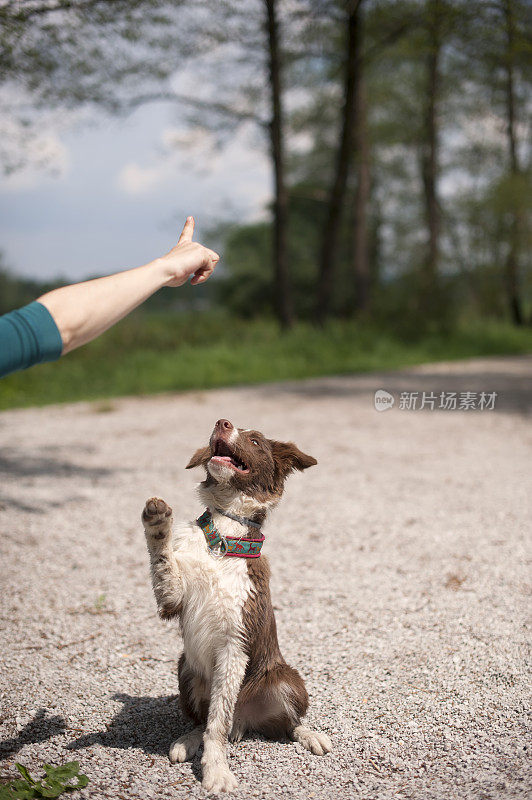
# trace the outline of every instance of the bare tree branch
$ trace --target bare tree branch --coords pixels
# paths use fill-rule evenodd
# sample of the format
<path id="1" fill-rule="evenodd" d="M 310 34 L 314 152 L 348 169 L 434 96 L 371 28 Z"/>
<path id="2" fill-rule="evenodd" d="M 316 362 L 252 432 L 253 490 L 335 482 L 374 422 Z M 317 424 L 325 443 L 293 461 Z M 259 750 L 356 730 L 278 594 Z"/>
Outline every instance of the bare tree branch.
<path id="1" fill-rule="evenodd" d="M 12 20 L 22 22 L 26 21 L 32 17 L 65 10 L 81 10 L 102 5 L 112 5 L 116 0 L 59 0 L 55 3 L 29 6 L 25 7 L 21 6 L 20 2 L 8 2 L 0 6 L 0 14 L 8 14 Z"/>
<path id="2" fill-rule="evenodd" d="M 237 109 L 215 101 L 202 100 L 192 97 L 169 91 L 161 91 L 159 92 L 146 93 L 122 102 L 118 101 L 118 106 L 121 111 L 129 112 L 142 105 L 153 102 L 166 101 L 185 104 L 201 110 L 214 111 L 223 115 L 229 117 L 242 121 L 251 121 L 265 128 L 269 126 L 269 122 L 263 119 L 258 115 L 250 111 L 242 111 Z"/>

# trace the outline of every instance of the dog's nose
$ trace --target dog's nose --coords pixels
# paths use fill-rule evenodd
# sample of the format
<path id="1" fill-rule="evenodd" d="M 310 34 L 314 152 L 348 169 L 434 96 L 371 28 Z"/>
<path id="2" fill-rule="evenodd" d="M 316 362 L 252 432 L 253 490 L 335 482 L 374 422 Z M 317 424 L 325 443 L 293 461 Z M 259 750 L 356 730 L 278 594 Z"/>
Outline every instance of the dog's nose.
<path id="1" fill-rule="evenodd" d="M 232 430 L 234 426 L 232 424 L 229 420 L 225 419 L 221 419 L 216 422 L 216 423 L 215 427 L 220 431 L 224 431 L 228 432 Z"/>

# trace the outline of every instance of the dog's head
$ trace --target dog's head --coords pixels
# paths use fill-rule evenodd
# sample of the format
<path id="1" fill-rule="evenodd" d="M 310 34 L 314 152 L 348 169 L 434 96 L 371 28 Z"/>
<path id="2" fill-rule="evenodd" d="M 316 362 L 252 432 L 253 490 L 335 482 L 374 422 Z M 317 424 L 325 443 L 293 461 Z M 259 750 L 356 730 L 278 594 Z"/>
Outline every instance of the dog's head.
<path id="1" fill-rule="evenodd" d="M 229 420 L 221 419 L 215 424 L 208 446 L 196 451 L 187 465 L 187 469 L 203 465 L 207 471 L 207 478 L 201 486 L 216 495 L 216 501 L 219 507 L 223 506 L 227 509 L 236 495 L 243 495 L 261 505 L 268 506 L 274 504 L 282 495 L 285 479 L 294 470 L 303 470 L 317 463 L 316 459 L 302 452 L 295 444 L 268 439 L 260 431 L 236 428 Z M 226 502 L 222 504 L 222 497 L 226 497 Z"/>

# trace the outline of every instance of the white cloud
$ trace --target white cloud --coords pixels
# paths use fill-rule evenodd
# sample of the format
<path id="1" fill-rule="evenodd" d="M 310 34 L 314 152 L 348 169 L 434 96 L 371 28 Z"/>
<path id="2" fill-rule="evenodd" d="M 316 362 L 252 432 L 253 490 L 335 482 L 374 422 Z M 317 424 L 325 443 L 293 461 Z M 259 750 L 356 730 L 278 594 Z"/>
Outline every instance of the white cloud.
<path id="1" fill-rule="evenodd" d="M 119 191 L 131 198 L 138 199 L 172 190 L 175 185 L 196 195 L 195 188 L 201 196 L 203 207 L 216 214 L 222 213 L 232 206 L 241 213 L 246 210 L 246 218 L 261 216 L 270 196 L 271 184 L 269 159 L 248 126 L 243 126 L 224 147 L 215 147 L 213 135 L 204 129 L 166 126 L 161 131 L 159 149 L 146 164 L 130 160 L 119 171 L 114 182 Z"/>
<path id="2" fill-rule="evenodd" d="M 123 166 L 116 179 L 116 185 L 121 191 L 130 196 L 136 197 L 145 196 L 153 193 L 164 185 L 169 179 L 169 165 L 164 163 L 153 166 L 149 166 L 145 167 L 133 162 L 131 162 Z"/>

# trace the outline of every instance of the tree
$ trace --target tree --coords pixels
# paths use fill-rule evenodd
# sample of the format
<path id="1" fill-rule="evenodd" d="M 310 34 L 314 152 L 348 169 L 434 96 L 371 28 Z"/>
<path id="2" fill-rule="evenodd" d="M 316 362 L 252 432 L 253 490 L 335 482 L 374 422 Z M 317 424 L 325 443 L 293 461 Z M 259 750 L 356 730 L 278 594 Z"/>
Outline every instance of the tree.
<path id="1" fill-rule="evenodd" d="M 526 65 L 530 66 L 532 50 L 526 31 L 526 7 L 520 0 L 481 0 L 467 3 L 456 0 L 427 0 L 425 10 L 425 67 L 426 83 L 421 160 L 427 230 L 427 248 L 424 266 L 422 302 L 429 310 L 437 291 L 441 257 L 441 234 L 444 215 L 438 190 L 441 174 L 442 128 L 446 125 L 448 134 L 453 125 L 444 117 L 449 111 L 449 101 L 457 107 L 458 115 L 467 126 L 476 117 L 479 123 L 497 113 L 504 122 L 507 156 L 500 161 L 507 166 L 487 186 L 482 203 L 485 208 L 484 221 L 498 209 L 502 217 L 494 223 L 506 244 L 504 279 L 511 317 L 516 324 L 523 324 L 523 318 L 520 271 L 523 255 L 526 197 L 524 171 L 520 163 L 519 122 L 520 111 L 526 107 Z M 467 95 L 472 83 L 485 99 L 483 108 L 476 97 L 474 104 L 467 100 Z M 461 168 L 465 175 L 471 174 L 472 162 L 462 161 Z M 483 165 L 484 176 L 491 172 L 487 159 Z M 464 138 L 464 130 L 457 130 L 458 137 Z M 484 235 L 489 238 L 491 231 L 486 230 Z M 462 97 L 457 93 L 462 87 Z"/>
<path id="2" fill-rule="evenodd" d="M 275 196 L 274 201 L 274 259 L 277 315 L 286 329 L 294 323 L 294 310 L 288 268 L 287 235 L 288 213 L 288 200 L 285 173 L 284 136 L 284 120 L 282 98 L 281 75 L 282 71 L 280 49 L 280 39 L 277 0 L 265 0 L 267 15 L 269 80 L 271 96 L 270 142 L 274 171 Z"/>
<path id="3" fill-rule="evenodd" d="M 529 34 L 526 3 L 519 0 L 478 0 L 462 13 L 463 24 L 460 45 L 464 54 L 462 67 L 467 73 L 470 85 L 474 88 L 474 104 L 463 96 L 461 113 L 465 118 L 475 118 L 482 134 L 469 136 L 469 146 L 463 148 L 461 164 L 466 166 L 472 180 L 467 192 L 462 192 L 458 209 L 466 215 L 467 224 L 454 220 L 464 248 L 469 248 L 468 262 L 475 265 L 480 281 L 480 270 L 491 276 L 492 293 L 505 301 L 507 311 L 515 324 L 523 324 L 526 318 L 526 266 L 530 264 L 532 193 L 530 187 L 530 149 L 527 145 L 527 117 L 530 111 L 530 73 L 532 66 L 532 45 Z M 493 280 L 498 274 L 498 291 Z"/>
<path id="4" fill-rule="evenodd" d="M 370 297 L 369 210 L 371 186 L 371 146 L 368 122 L 368 106 L 366 72 L 390 45 L 401 39 L 416 22 L 416 16 L 410 5 L 393 1 L 368 3 L 364 0 L 349 0 L 344 3 L 335 3 L 343 12 L 339 25 L 343 31 L 343 100 L 333 172 L 329 193 L 320 252 L 316 308 L 318 320 L 322 322 L 331 311 L 332 289 L 337 273 L 337 264 L 341 250 L 342 218 L 345 214 L 352 184 L 356 186 L 348 235 L 352 265 L 350 279 L 354 286 L 352 299 L 347 300 L 346 308 L 356 312 L 368 311 Z M 371 21 L 371 31 L 368 43 L 367 18 Z"/>
<path id="5" fill-rule="evenodd" d="M 522 172 L 519 161 L 517 135 L 517 110 L 515 76 L 520 45 L 519 38 L 523 37 L 523 31 L 518 29 L 516 15 L 518 4 L 512 0 L 503 0 L 497 4 L 497 9 L 503 20 L 504 30 L 504 45 L 505 99 L 507 124 L 506 129 L 507 133 L 509 173 L 514 183 L 518 182 Z M 522 326 L 524 319 L 520 290 L 519 267 L 520 231 L 522 225 L 521 212 L 513 202 L 510 207 L 511 216 L 508 252 L 506 260 L 506 280 L 508 299 L 511 313 L 514 323 Z"/>
<path id="6" fill-rule="evenodd" d="M 363 0 L 353 0 L 347 4 L 345 15 L 345 62 L 344 97 L 335 169 L 330 191 L 323 232 L 319 263 L 319 276 L 317 290 L 316 316 L 319 322 L 323 322 L 330 312 L 332 289 L 339 249 L 342 213 L 344 209 L 346 193 L 354 149 L 355 135 L 356 101 L 361 98 L 358 84 L 360 64 L 362 60 L 360 31 L 361 21 L 361 8 Z"/>
<path id="7" fill-rule="evenodd" d="M 441 86 L 441 63 L 443 43 L 442 21 L 443 5 L 441 0 L 428 0 L 426 10 L 427 53 L 425 57 L 426 83 L 420 160 L 421 164 L 421 172 L 424 195 L 427 232 L 427 253 L 424 261 L 422 294 L 425 303 L 434 296 L 439 270 L 440 231 L 441 227 L 438 193 L 438 184 L 440 173 L 440 137 L 438 116 Z"/>
<path id="8" fill-rule="evenodd" d="M 385 259 L 391 262 L 389 275 L 408 273 L 411 298 L 410 313 L 430 320 L 445 316 L 445 303 L 440 276 L 453 267 L 449 262 L 448 232 L 445 228 L 445 209 L 440 192 L 440 185 L 449 164 L 449 133 L 454 123 L 449 108 L 450 97 L 460 97 L 458 92 L 465 79 L 455 68 L 457 53 L 456 41 L 461 11 L 456 0 L 426 0 L 422 3 L 405 1 L 393 5 L 398 20 L 402 17 L 405 24 L 379 54 L 379 73 L 372 87 L 372 103 L 376 108 L 377 121 L 373 128 L 373 155 L 374 187 L 386 226 Z M 368 17 L 372 25 L 380 24 L 380 17 Z M 386 4 L 382 5 L 381 13 L 386 13 Z"/>
<path id="9" fill-rule="evenodd" d="M 41 110 L 95 108 L 125 114 L 143 104 L 162 101 L 177 109 L 190 129 L 206 128 L 220 147 L 243 127 L 270 153 L 274 189 L 273 222 L 231 231 L 228 247 L 235 276 L 261 271 L 238 295 L 235 305 L 274 310 L 283 326 L 288 327 L 297 314 L 324 320 L 330 314 L 366 313 L 416 317 L 416 323 L 445 321 L 448 284 L 459 273 L 479 309 L 499 280 L 499 296 L 483 307 L 498 310 L 503 298 L 516 324 L 527 318 L 526 273 L 531 201 L 529 197 L 530 158 L 526 147 L 530 57 L 525 0 L 231 0 L 0 0 L 2 83 L 19 97 L 21 130 L 30 131 Z M 247 266 L 237 252 L 246 253 Z"/>
<path id="10" fill-rule="evenodd" d="M 442 170 L 441 160 L 442 132 L 444 125 L 445 107 L 449 94 L 457 89 L 459 82 L 451 89 L 449 79 L 452 69 L 456 36 L 462 16 L 460 5 L 454 0 L 426 0 L 420 30 L 420 39 L 423 74 L 422 111 L 419 154 L 426 229 L 426 242 L 422 268 L 420 299 L 421 305 L 431 315 L 438 314 L 438 297 L 441 262 L 442 211 L 439 187 Z"/>
<path id="11" fill-rule="evenodd" d="M 193 3 L 150 0 L 43 0 L 5 0 L 0 3 L 0 18 L 4 31 L 0 45 L 4 63 L 3 84 L 25 92 L 35 108 L 53 107 L 67 109 L 96 106 L 113 113 L 126 113 L 148 102 L 168 102 L 179 108 L 192 126 L 200 125 L 214 132 L 220 146 L 243 123 L 253 124 L 269 144 L 274 180 L 274 245 L 272 253 L 277 315 L 284 328 L 292 324 L 293 316 L 287 248 L 287 205 L 283 95 L 283 77 L 289 46 L 295 46 L 295 37 L 288 34 L 291 23 L 300 28 L 305 9 L 304 0 L 294 0 L 282 15 L 279 0 L 197 0 Z M 202 86 L 212 87 L 209 92 L 177 91 L 171 82 L 186 64 L 207 77 Z"/>
<path id="12" fill-rule="evenodd" d="M 357 74 L 355 101 L 355 121 L 354 144 L 356 179 L 355 197 L 353 207 L 351 253 L 354 281 L 354 298 L 353 309 L 358 313 L 364 313 L 369 310 L 370 300 L 370 263 L 368 219 L 371 187 L 370 146 L 368 124 L 368 107 L 367 88 L 365 72 L 367 67 L 365 60 L 362 56 L 365 21 L 359 7 L 358 33 L 360 57 Z"/>

